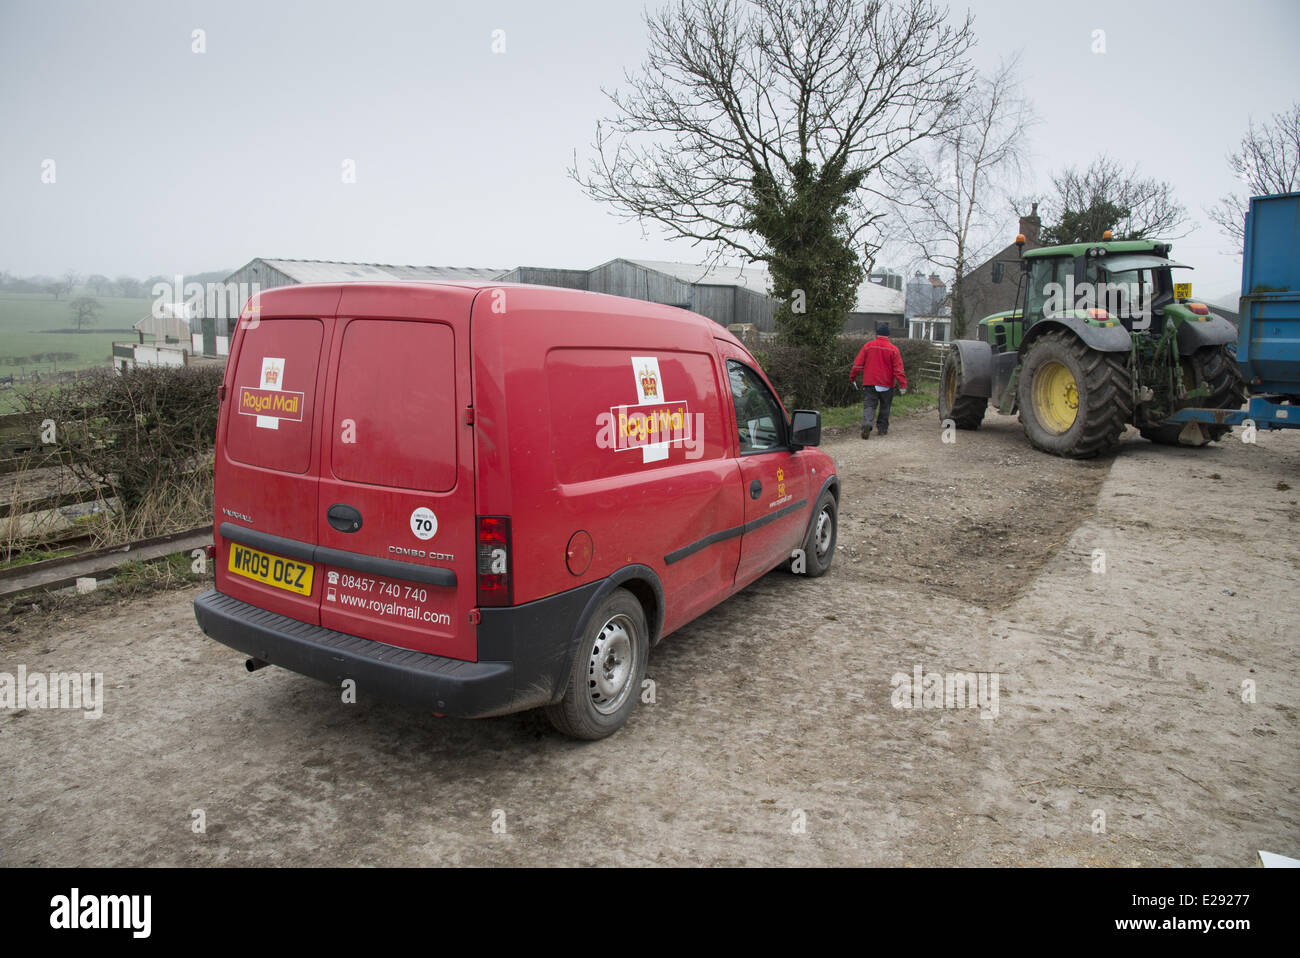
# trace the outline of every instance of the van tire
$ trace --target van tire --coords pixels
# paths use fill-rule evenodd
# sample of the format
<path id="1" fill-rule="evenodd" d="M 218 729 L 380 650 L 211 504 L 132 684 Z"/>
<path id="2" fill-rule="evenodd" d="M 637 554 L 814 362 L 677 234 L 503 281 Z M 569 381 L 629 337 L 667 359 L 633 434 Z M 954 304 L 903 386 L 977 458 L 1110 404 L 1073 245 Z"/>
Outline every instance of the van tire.
<path id="1" fill-rule="evenodd" d="M 803 574 L 810 578 L 820 577 L 828 572 L 832 562 L 837 539 L 837 502 L 833 493 L 826 489 L 821 495 L 812 516 L 808 533 L 802 547 L 805 558 L 805 570 Z"/>
<path id="2" fill-rule="evenodd" d="M 626 589 L 619 588 L 610 593 L 598 606 L 586 625 L 582 642 L 578 645 L 562 701 L 545 708 L 548 719 L 557 730 L 570 737 L 585 740 L 598 740 L 611 735 L 624 725 L 637 703 L 646 667 L 649 643 L 649 634 L 644 611 L 638 600 Z"/>

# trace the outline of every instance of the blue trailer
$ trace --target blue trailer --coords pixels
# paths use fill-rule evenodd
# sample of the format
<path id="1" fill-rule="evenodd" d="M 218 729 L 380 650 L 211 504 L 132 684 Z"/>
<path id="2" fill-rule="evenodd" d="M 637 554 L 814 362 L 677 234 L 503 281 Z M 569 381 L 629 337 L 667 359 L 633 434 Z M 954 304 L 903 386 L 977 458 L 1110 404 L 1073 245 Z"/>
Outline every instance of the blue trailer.
<path id="1" fill-rule="evenodd" d="M 1223 425 L 1240 425 L 1250 420 L 1258 429 L 1300 428 L 1300 192 L 1251 197 L 1246 224 L 1236 361 L 1252 394 L 1245 410 L 1186 408 L 1175 413 L 1168 422 L 1199 422 Z"/>

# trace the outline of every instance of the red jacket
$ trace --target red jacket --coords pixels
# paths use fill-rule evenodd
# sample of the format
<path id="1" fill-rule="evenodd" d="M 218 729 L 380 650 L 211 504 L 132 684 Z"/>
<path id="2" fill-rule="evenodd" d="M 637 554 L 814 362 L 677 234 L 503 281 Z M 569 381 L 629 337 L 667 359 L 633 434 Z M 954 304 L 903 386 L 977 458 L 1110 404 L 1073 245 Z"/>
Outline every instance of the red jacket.
<path id="1" fill-rule="evenodd" d="M 900 350 L 886 337 L 878 335 L 863 346 L 856 359 L 850 375 L 850 380 L 854 381 L 861 370 L 863 374 L 862 386 L 894 386 L 895 379 L 904 390 L 907 386 Z"/>

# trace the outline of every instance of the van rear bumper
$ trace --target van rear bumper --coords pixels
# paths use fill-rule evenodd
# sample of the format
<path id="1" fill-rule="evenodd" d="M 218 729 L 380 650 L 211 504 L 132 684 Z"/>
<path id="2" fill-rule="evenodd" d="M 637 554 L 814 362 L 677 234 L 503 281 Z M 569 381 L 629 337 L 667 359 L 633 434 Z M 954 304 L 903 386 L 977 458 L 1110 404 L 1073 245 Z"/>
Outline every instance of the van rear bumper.
<path id="1" fill-rule="evenodd" d="M 390 700 L 459 717 L 482 717 L 515 711 L 544 702 L 518 703 L 514 664 L 500 661 L 468 662 L 391 646 L 272 613 L 210 589 L 194 600 L 195 616 L 202 631 L 210 637 L 249 656 L 339 686 L 346 679 L 354 680 L 359 696 Z"/>

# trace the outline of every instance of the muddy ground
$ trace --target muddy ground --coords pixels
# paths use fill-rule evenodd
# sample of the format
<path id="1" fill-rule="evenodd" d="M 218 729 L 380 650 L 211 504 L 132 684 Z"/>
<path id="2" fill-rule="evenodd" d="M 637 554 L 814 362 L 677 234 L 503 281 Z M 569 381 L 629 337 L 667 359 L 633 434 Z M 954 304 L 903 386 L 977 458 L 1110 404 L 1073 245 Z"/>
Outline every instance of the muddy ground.
<path id="1" fill-rule="evenodd" d="M 0 630 L 0 671 L 102 671 L 108 691 L 101 720 L 55 711 L 0 712 L 0 865 L 435 865 L 442 864 L 1253 865 L 1258 848 L 1300 858 L 1300 693 L 1297 689 L 1300 433 L 1275 433 L 1195 450 L 1154 447 L 1131 434 L 1114 460 L 1074 463 L 1032 452 L 1014 419 L 992 416 L 983 429 L 944 444 L 932 411 L 899 419 L 888 438 L 827 440 L 844 480 L 839 549 L 831 574 L 815 581 L 775 572 L 664 641 L 649 658 L 656 702 L 641 705 L 624 730 L 607 741 L 583 745 L 557 737 L 537 712 L 479 722 L 442 719 L 380 703 L 342 704 L 335 689 L 276 668 L 246 674 L 242 656 L 200 635 L 189 605 L 197 590 L 17 617 Z M 988 708 L 895 708 L 895 678 L 922 672 L 997 674 L 997 716 Z"/>

